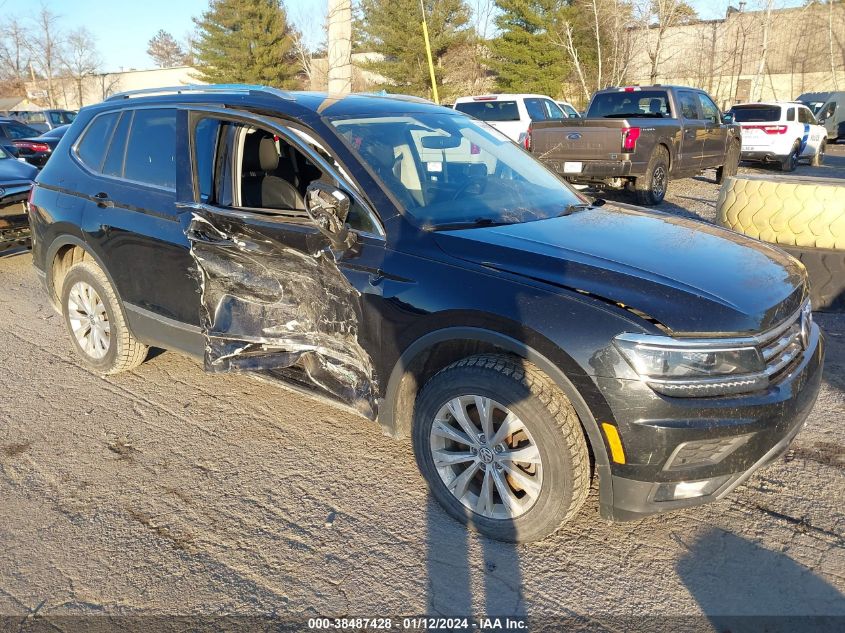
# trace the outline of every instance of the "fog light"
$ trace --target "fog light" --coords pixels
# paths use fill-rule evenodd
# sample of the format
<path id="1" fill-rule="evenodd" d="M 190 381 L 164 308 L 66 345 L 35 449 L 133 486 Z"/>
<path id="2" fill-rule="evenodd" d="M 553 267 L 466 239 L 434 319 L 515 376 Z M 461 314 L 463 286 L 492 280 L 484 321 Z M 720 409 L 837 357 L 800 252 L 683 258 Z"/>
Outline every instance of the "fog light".
<path id="1" fill-rule="evenodd" d="M 732 475 L 728 474 L 723 476 L 704 480 L 685 482 L 664 483 L 659 486 L 654 497 L 655 502 L 678 500 L 686 499 L 710 495 L 723 485 Z"/>

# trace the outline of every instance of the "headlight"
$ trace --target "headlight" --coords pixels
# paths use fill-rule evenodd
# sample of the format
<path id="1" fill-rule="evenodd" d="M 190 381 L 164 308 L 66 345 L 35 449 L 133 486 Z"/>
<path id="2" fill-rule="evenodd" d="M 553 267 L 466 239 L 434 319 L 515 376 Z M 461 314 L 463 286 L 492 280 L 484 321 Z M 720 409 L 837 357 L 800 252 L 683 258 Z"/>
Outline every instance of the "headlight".
<path id="1" fill-rule="evenodd" d="M 685 341 L 668 337 L 636 334 L 622 334 L 614 339 L 615 345 L 637 373 L 651 388 L 660 393 L 679 397 L 724 395 L 749 392 L 765 388 L 768 383 L 764 361 L 758 349 L 752 345 L 747 346 L 727 347 L 718 341 Z"/>

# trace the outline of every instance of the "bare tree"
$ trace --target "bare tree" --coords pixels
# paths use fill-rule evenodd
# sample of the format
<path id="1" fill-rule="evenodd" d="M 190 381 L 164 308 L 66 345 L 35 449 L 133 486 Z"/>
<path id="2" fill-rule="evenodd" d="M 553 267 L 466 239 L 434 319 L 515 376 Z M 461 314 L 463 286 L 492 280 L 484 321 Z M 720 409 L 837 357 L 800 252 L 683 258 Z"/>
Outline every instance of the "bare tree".
<path id="1" fill-rule="evenodd" d="M 573 38 L 574 29 L 572 25 L 569 21 L 563 21 L 561 28 L 561 32 L 552 36 L 552 41 L 557 45 L 562 47 L 567 53 L 577 74 L 586 101 L 589 101 L 591 93 L 587 85 L 579 53 Z"/>
<path id="2" fill-rule="evenodd" d="M 76 90 L 77 104 L 81 109 L 84 99 L 84 82 L 86 78 L 95 74 L 99 70 L 100 62 L 93 36 L 86 28 L 82 27 L 69 32 L 62 50 L 61 60 L 64 68 L 75 84 Z"/>
<path id="3" fill-rule="evenodd" d="M 833 13 L 834 0 L 827 0 L 828 8 L 828 35 L 829 57 L 830 68 L 832 80 L 833 89 L 839 91 L 839 86 L 836 69 L 836 65 L 834 53 L 834 29 L 833 25 L 834 19 L 834 11 Z"/>
<path id="4" fill-rule="evenodd" d="M 29 45 L 33 65 L 46 80 L 49 105 L 52 109 L 56 105 L 55 92 L 55 75 L 61 63 L 61 51 L 63 43 L 60 30 L 57 25 L 58 16 L 50 11 L 46 6 L 42 7 L 35 19 L 36 28 Z"/>
<path id="5" fill-rule="evenodd" d="M 757 70 L 753 82 L 751 92 L 751 101 L 761 100 L 763 88 L 764 74 L 766 66 L 769 48 L 769 38 L 771 29 L 772 17 L 772 11 L 774 7 L 774 0 L 767 0 L 766 7 L 762 20 L 762 40 Z"/>
<path id="6" fill-rule="evenodd" d="M 682 24 L 695 17 L 695 12 L 689 4 L 683 0 L 647 0 L 640 10 L 643 27 L 652 31 L 651 36 L 646 38 L 647 52 L 650 62 L 650 83 L 656 83 L 661 65 L 666 61 L 663 56 L 667 33 L 672 27 Z"/>
<path id="7" fill-rule="evenodd" d="M 0 27 L 0 80 L 11 80 L 22 88 L 25 81 L 30 60 L 27 44 L 29 34 L 24 26 L 16 17 L 12 16 L 5 21 Z"/>
<path id="8" fill-rule="evenodd" d="M 151 57 L 158 67 L 163 68 L 168 68 L 183 65 L 185 60 L 186 55 L 184 50 L 170 33 L 161 28 L 148 42 L 147 54 Z"/>

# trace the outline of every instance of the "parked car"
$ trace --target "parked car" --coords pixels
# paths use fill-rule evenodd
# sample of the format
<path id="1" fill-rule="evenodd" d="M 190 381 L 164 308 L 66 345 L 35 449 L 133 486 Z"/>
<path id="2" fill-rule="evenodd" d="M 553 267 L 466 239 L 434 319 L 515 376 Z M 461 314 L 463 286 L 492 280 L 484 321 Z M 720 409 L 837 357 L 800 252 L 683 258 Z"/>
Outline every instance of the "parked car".
<path id="1" fill-rule="evenodd" d="M 27 244 L 30 236 L 30 229 L 27 215 L 26 202 L 38 169 L 11 156 L 0 147 L 0 252 L 5 251 L 13 247 Z"/>
<path id="2" fill-rule="evenodd" d="M 845 91 L 837 91 L 833 92 L 807 93 L 800 95 L 797 100 L 805 104 L 811 109 L 819 124 L 825 127 L 829 141 L 834 142 L 845 139 Z"/>
<path id="3" fill-rule="evenodd" d="M 59 109 L 45 109 L 47 110 L 29 111 L 17 111 L 11 114 L 12 117 L 17 119 L 28 126 L 37 130 L 41 133 L 46 132 L 57 127 L 72 123 L 76 115 L 75 111 Z"/>
<path id="4" fill-rule="evenodd" d="M 695 175 L 708 168 L 717 168 L 716 178 L 719 183 L 724 177 L 736 173 L 741 147 L 739 126 L 725 119 L 712 99 L 702 90 L 675 86 L 637 86 L 601 90 L 593 95 L 585 118 L 531 123 L 529 144 L 531 151 L 547 165 L 571 182 L 606 188 L 624 188 L 634 192 L 640 205 L 655 205 L 662 202 L 671 179 Z"/>
<path id="5" fill-rule="evenodd" d="M 530 124 L 534 121 L 566 118 L 567 116 L 554 100 L 544 95 L 526 94 L 494 94 L 459 98 L 455 102 L 454 109 L 486 122 L 516 142 L 525 145 Z"/>
<path id="6" fill-rule="evenodd" d="M 821 382 L 824 339 L 810 312 L 805 269 L 780 250 L 719 227 L 616 203 L 596 207 L 502 134 L 469 116 L 419 101 L 360 94 L 338 98 L 257 87 L 186 87 L 118 95 L 82 111 L 37 179 L 30 209 L 34 234 L 33 261 L 83 363 L 99 374 L 135 369 L 153 345 L 202 357 L 207 371 L 262 372 L 267 378 L 309 384 L 377 422 L 393 437 L 411 436 L 416 458 L 434 496 L 451 515 L 495 539 L 534 540 L 548 535 L 577 513 L 597 472 L 601 514 L 620 521 L 720 499 L 787 448 L 814 404 Z"/>
<path id="7" fill-rule="evenodd" d="M 39 168 L 45 164 L 53 151 L 69 127 L 69 125 L 64 125 L 52 129 L 38 136 L 30 138 L 16 140 L 12 141 L 13 145 L 18 149 L 20 157 Z"/>
<path id="8" fill-rule="evenodd" d="M 800 159 L 808 159 L 813 166 L 820 166 L 823 162 L 826 148 L 827 136 L 825 128 L 819 125 L 809 108 L 801 102 L 767 102 L 736 105 L 729 112 L 742 129 L 742 160 L 766 163 L 775 163 L 784 171 L 794 171 Z"/>
<path id="9" fill-rule="evenodd" d="M 576 108 L 569 103 L 564 101 L 556 101 L 557 105 L 561 108 L 565 116 L 569 118 L 581 118 L 581 115 Z"/>
<path id="10" fill-rule="evenodd" d="M 17 140 L 39 136 L 40 132 L 14 119 L 7 117 L 0 117 L 0 146 L 9 154 L 14 157 L 19 157 L 20 153 L 14 142 Z"/>

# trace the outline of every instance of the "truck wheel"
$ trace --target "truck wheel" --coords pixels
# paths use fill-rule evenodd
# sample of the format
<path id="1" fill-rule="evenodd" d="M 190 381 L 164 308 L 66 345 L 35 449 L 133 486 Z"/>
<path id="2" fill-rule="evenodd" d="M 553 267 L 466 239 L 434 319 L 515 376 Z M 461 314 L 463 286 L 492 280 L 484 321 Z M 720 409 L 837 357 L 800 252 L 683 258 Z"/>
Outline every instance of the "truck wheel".
<path id="1" fill-rule="evenodd" d="M 725 164 L 717 168 L 716 173 L 716 184 L 722 184 L 726 178 L 737 174 L 740 160 L 741 150 L 740 144 L 734 140 L 730 145 L 726 153 Z"/>
<path id="2" fill-rule="evenodd" d="M 786 172 L 791 172 L 795 170 L 798 164 L 800 153 L 800 144 L 797 140 L 789 155 L 785 157 L 780 163 L 780 170 Z"/>
<path id="3" fill-rule="evenodd" d="M 459 360 L 439 372 L 424 387 L 416 402 L 413 434 L 415 457 L 432 494 L 451 516 L 493 539 L 514 542 L 534 541 L 547 537 L 575 515 L 586 498 L 590 483 L 590 466 L 587 445 L 578 417 L 569 401 L 548 378 L 531 363 L 505 355 L 478 355 Z"/>
<path id="4" fill-rule="evenodd" d="M 87 367 L 100 374 L 112 374 L 131 369 L 141 364 L 147 356 L 148 347 L 137 340 L 130 332 L 116 295 L 104 272 L 94 262 L 85 260 L 73 265 L 68 271 L 64 279 L 61 296 L 62 313 L 74 346 Z"/>
<path id="5" fill-rule="evenodd" d="M 811 159 L 810 166 L 817 167 L 822 166 L 823 164 L 826 151 L 826 139 L 823 139 L 821 142 L 817 151 Z"/>
<path id="6" fill-rule="evenodd" d="M 669 155 L 667 150 L 660 145 L 653 153 L 648 164 L 645 176 L 637 178 L 635 182 L 635 194 L 639 204 L 649 206 L 660 204 L 664 199 L 669 182 Z"/>

